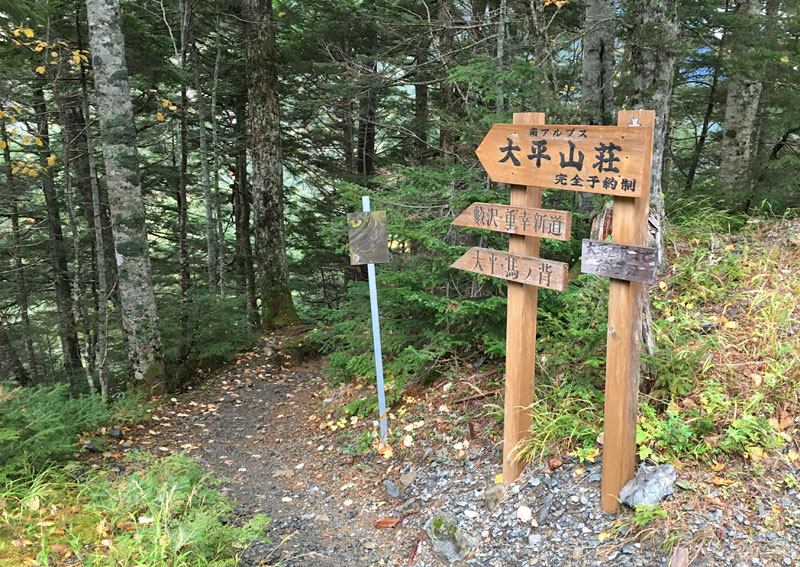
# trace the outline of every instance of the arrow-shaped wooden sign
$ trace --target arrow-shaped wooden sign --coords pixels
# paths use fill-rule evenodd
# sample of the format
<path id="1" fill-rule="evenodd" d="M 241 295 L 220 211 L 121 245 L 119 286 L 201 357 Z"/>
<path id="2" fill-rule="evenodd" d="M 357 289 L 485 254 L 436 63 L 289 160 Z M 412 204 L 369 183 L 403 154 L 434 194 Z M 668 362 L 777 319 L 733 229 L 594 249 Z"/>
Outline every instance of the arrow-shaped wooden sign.
<path id="1" fill-rule="evenodd" d="M 496 277 L 510 281 L 561 291 L 566 290 L 568 265 L 564 263 L 490 249 L 478 247 L 473 247 L 455 262 L 450 267 L 484 275 Z"/>
<path id="2" fill-rule="evenodd" d="M 451 224 L 519 235 L 540 237 L 566 241 L 570 239 L 571 231 L 571 212 L 563 211 L 492 204 L 478 202 L 471 205 L 454 220 Z"/>
<path id="3" fill-rule="evenodd" d="M 651 172 L 645 172 L 645 156 L 653 135 L 652 127 L 543 125 L 525 126 L 509 124 L 494 124 L 477 149 L 476 154 L 492 180 L 496 182 L 632 197 L 640 197 L 645 179 Z"/>

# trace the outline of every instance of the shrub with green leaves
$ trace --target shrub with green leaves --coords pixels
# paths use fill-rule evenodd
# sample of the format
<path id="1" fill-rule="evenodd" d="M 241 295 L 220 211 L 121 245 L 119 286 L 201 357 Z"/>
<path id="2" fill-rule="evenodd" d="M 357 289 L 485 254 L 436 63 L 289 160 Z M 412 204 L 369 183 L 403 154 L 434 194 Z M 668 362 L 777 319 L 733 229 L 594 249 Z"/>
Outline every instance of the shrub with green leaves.
<path id="1" fill-rule="evenodd" d="M 21 475 L 29 465 L 38 469 L 50 462 L 64 459 L 73 452 L 73 446 L 80 432 L 96 428 L 108 418 L 108 408 L 99 396 L 82 396 L 70 399 L 66 383 L 52 386 L 11 389 L 10 385 L 0 385 L 0 481 Z"/>

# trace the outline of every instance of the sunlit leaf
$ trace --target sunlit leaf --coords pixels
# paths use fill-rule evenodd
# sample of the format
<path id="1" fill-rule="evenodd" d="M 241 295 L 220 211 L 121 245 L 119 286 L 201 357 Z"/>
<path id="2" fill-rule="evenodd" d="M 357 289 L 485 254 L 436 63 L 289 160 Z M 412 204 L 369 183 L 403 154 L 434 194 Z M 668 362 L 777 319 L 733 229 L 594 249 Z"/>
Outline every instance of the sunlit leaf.
<path id="1" fill-rule="evenodd" d="M 34 70 L 39 74 L 43 74 L 47 71 L 46 70 L 45 66 L 39 66 Z"/>

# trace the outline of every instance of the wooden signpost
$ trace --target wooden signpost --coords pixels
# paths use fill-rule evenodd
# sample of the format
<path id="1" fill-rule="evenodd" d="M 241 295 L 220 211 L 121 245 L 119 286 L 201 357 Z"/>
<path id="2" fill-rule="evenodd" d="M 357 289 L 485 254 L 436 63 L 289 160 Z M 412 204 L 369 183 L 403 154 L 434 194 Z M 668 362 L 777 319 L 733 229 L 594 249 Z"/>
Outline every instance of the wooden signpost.
<path id="1" fill-rule="evenodd" d="M 647 233 L 654 111 L 620 111 L 617 126 L 584 126 L 544 125 L 544 113 L 516 113 L 513 124 L 494 124 L 476 151 L 491 180 L 511 184 L 510 206 L 474 202 L 453 224 L 510 233 L 509 253 L 474 247 L 454 263 L 452 267 L 509 280 L 508 297 L 503 475 L 506 484 L 516 479 L 523 469 L 515 454 L 518 445 L 529 433 L 533 397 L 538 286 L 563 291 L 567 283 L 567 264 L 538 258 L 540 237 L 569 240 L 571 212 L 541 210 L 541 187 L 614 195 L 612 243 L 584 240 L 582 271 L 610 277 L 603 468 L 600 506 L 607 512 L 617 511 L 619 490 L 633 477 L 635 465 L 635 440 L 641 336 L 641 315 L 646 283 L 655 282 L 655 250 L 644 248 Z"/>

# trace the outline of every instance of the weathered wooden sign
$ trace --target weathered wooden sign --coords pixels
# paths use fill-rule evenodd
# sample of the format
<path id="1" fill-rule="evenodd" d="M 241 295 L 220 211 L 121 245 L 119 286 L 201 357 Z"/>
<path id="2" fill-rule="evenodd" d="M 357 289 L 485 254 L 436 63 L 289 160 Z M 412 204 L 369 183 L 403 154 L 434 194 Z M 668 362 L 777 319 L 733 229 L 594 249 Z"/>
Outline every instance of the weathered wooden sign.
<path id="1" fill-rule="evenodd" d="M 520 235 L 533 236 L 561 240 L 570 240 L 572 212 L 483 203 L 479 202 L 471 205 L 450 224 Z"/>
<path id="2" fill-rule="evenodd" d="M 652 127 L 544 125 L 528 126 L 512 124 L 495 124 L 476 150 L 476 154 L 492 180 L 498 182 L 621 196 L 641 197 L 645 177 L 650 175 L 649 170 L 645 171 L 645 157 L 653 132 Z"/>
<path id="3" fill-rule="evenodd" d="M 581 272 L 623 280 L 653 284 L 656 280 L 656 267 L 657 253 L 656 249 L 596 240 L 584 239 L 582 243 Z"/>
<path id="4" fill-rule="evenodd" d="M 347 213 L 349 232 L 349 241 L 351 265 L 386 263 L 390 261 L 390 255 L 388 246 L 387 225 L 386 211 L 371 211 L 365 212 Z"/>
<path id="5" fill-rule="evenodd" d="M 473 247 L 456 261 L 451 267 L 480 274 L 499 278 L 514 282 L 561 291 L 566 290 L 568 266 L 566 263 L 559 262 L 478 247 Z"/>

